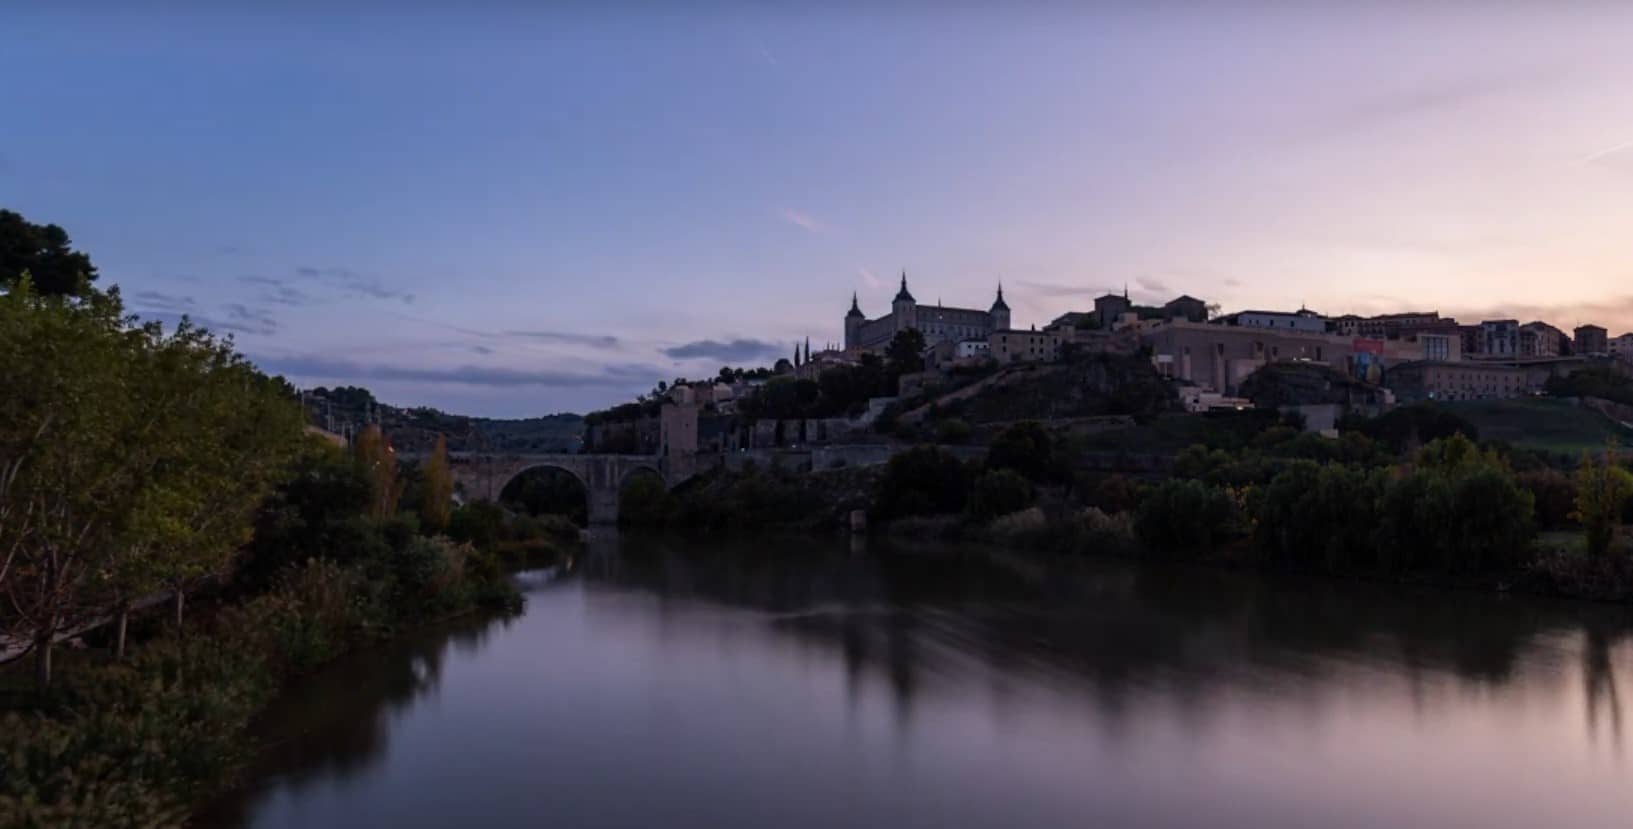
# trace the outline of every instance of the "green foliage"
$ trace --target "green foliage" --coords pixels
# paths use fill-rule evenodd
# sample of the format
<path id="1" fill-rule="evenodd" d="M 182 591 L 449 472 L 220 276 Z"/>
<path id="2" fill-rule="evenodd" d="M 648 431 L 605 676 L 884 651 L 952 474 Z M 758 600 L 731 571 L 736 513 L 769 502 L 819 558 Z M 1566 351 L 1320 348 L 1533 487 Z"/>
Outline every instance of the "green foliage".
<path id="1" fill-rule="evenodd" d="M 1591 556 L 1602 557 L 1609 551 L 1629 499 L 1633 497 L 1633 475 L 1616 464 L 1613 444 L 1600 457 L 1584 456 L 1575 477 L 1576 488 L 1575 507 L 1572 517 L 1581 522 L 1586 534 L 1588 550 Z"/>
<path id="2" fill-rule="evenodd" d="M 1301 459 L 1276 476 L 1262 494 L 1256 514 L 1256 540 L 1267 561 L 1278 566 L 1315 567 L 1332 571 L 1348 571 L 1374 563 L 1379 504 L 1388 483 L 1386 474 L 1335 464 L 1322 465 Z"/>
<path id="3" fill-rule="evenodd" d="M 1531 494 L 1534 504 L 1535 517 L 1540 529 L 1560 529 L 1569 525 L 1576 509 L 1577 488 L 1574 480 L 1556 469 L 1541 467 L 1517 473 L 1516 483 Z"/>
<path id="4" fill-rule="evenodd" d="M 966 421 L 956 418 L 949 418 L 935 423 L 936 442 L 942 444 L 962 444 L 968 441 L 972 433 L 972 429 Z"/>
<path id="5" fill-rule="evenodd" d="M 1136 534 L 1142 543 L 1155 550 L 1165 552 L 1195 552 L 1208 550 L 1239 532 L 1242 518 L 1236 501 L 1224 490 L 1196 480 L 1172 479 L 1158 486 L 1143 500 L 1137 515 L 1135 525 Z"/>
<path id="6" fill-rule="evenodd" d="M 898 375 L 918 372 L 924 370 L 924 361 L 923 354 L 926 348 L 926 342 L 922 332 L 915 328 L 908 328 L 897 332 L 885 349 L 886 361 L 892 372 Z"/>
<path id="7" fill-rule="evenodd" d="M 624 526 L 657 528 L 669 523 L 672 506 L 667 487 L 661 477 L 655 474 L 637 473 L 621 489 L 619 499 L 619 523 Z"/>
<path id="8" fill-rule="evenodd" d="M 1544 387 L 1548 394 L 1558 397 L 1593 397 L 1633 406 L 1633 380 L 1608 367 L 1603 368 L 1593 367 L 1580 370 L 1564 376 L 1557 375 L 1549 378 Z"/>
<path id="9" fill-rule="evenodd" d="M 420 508 L 420 522 L 427 532 L 435 533 L 443 531 L 447 526 L 452 507 L 453 489 L 452 475 L 447 452 L 447 442 L 445 436 L 439 435 L 432 452 L 421 471 Z"/>
<path id="10" fill-rule="evenodd" d="M 14 211 L 0 209 L 0 288 L 12 289 L 26 273 L 30 276 L 34 291 L 43 296 L 82 296 L 92 291 L 91 284 L 99 274 L 86 253 L 72 250 L 71 241 L 64 229 L 54 224 L 36 225 Z"/>
<path id="11" fill-rule="evenodd" d="M 916 447 L 891 458 L 877 486 L 874 502 L 880 517 L 889 518 L 917 515 L 959 513 L 964 508 L 967 489 L 968 473 L 963 463 L 953 455 L 933 447 Z"/>
<path id="12" fill-rule="evenodd" d="M 588 493 L 582 482 L 566 470 L 555 468 L 535 468 L 523 472 L 507 485 L 499 501 L 511 509 L 532 516 L 555 515 L 563 516 L 580 526 L 588 525 Z"/>
<path id="13" fill-rule="evenodd" d="M 986 461 L 988 468 L 1013 470 L 1027 479 L 1036 482 L 1047 482 L 1064 480 L 1067 474 L 1064 453 L 1060 451 L 1056 441 L 1040 423 L 1028 421 L 1007 428 L 994 439 L 990 447 Z"/>
<path id="14" fill-rule="evenodd" d="M 1340 431 L 1355 431 L 1382 444 L 1398 454 L 1427 443 L 1460 434 L 1471 440 L 1479 440 L 1479 433 L 1474 424 L 1442 406 L 1431 403 L 1419 403 L 1397 407 L 1382 415 L 1372 418 L 1351 414 L 1339 420 Z"/>
<path id="15" fill-rule="evenodd" d="M 1535 533 L 1533 497 L 1519 486 L 1497 452 L 1480 449 L 1461 435 L 1429 443 L 1418 454 L 1415 465 L 1393 480 L 1382 501 L 1379 536 L 1379 560 L 1385 570 L 1397 572 L 1428 570 L 1465 574 L 1490 572 L 1509 563 L 1527 548 Z"/>
<path id="16" fill-rule="evenodd" d="M 979 520 L 989 520 L 1021 511 L 1032 504 L 1034 497 L 1032 485 L 1025 477 L 1009 469 L 999 469 L 986 472 L 976 479 L 969 498 L 968 510 L 971 515 Z"/>

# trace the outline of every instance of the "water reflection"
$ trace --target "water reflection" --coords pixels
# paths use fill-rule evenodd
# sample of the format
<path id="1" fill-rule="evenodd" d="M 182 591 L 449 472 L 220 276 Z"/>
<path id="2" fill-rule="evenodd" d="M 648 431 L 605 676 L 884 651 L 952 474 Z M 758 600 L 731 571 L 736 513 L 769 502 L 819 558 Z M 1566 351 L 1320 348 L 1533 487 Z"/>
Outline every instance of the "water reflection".
<path id="1" fill-rule="evenodd" d="M 926 553 L 791 540 L 705 545 L 601 536 L 559 570 L 522 575 L 530 600 L 526 615 L 508 623 L 469 622 L 361 656 L 312 679 L 266 720 L 270 749 L 252 787 L 210 813 L 220 826 L 437 825 L 479 813 L 482 825 L 887 825 L 972 826 L 1093 825 L 1216 826 L 1601 825 L 1633 805 L 1622 779 L 1620 678 L 1630 622 L 1622 608 L 1491 595 L 1100 562 L 1042 562 L 947 550 Z"/>

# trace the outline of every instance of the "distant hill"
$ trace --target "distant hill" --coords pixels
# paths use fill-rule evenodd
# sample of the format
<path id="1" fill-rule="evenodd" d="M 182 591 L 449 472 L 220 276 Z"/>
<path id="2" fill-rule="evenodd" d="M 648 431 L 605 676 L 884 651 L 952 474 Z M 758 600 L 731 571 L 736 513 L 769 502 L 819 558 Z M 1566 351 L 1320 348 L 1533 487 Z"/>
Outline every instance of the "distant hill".
<path id="1" fill-rule="evenodd" d="M 405 452 L 422 452 L 431 449 L 438 435 L 446 436 L 450 451 L 483 450 L 534 453 L 577 453 L 582 445 L 585 423 L 581 415 L 566 413 L 519 419 L 480 418 L 447 413 L 427 407 L 403 408 L 381 403 L 366 389 L 348 386 L 330 389 L 321 387 L 305 392 L 303 399 L 309 422 L 314 426 L 341 434 L 354 434 L 367 423 L 378 422 L 397 450 Z"/>

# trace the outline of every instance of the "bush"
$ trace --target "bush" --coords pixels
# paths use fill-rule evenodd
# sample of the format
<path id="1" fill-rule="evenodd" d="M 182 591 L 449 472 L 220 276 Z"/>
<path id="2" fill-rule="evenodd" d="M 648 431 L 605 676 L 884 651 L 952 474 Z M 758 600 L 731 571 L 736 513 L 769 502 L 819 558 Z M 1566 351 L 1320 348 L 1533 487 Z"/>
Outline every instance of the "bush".
<path id="1" fill-rule="evenodd" d="M 885 519 L 915 515 L 959 513 L 964 510 L 967 487 L 967 474 L 964 464 L 951 454 L 933 447 L 916 447 L 891 458 L 876 488 L 875 498 L 876 512 Z"/>
<path id="2" fill-rule="evenodd" d="M 1575 508 L 1576 488 L 1572 478 L 1552 468 L 1537 468 L 1517 474 L 1516 483 L 1532 495 L 1535 508 L 1535 517 L 1539 526 L 1545 529 L 1559 529 L 1570 525 Z"/>
<path id="3" fill-rule="evenodd" d="M 1385 476 L 1338 464 L 1318 465 L 1310 461 L 1298 461 L 1281 473 L 1265 489 L 1257 507 L 1256 540 L 1267 561 L 1284 566 L 1315 567 L 1329 571 L 1347 571 L 1374 563 L 1379 503 L 1386 486 Z"/>
<path id="4" fill-rule="evenodd" d="M 976 481 L 972 490 L 968 506 L 970 514 L 978 520 L 989 520 L 1025 509 L 1033 502 L 1034 494 L 1030 481 L 1010 470 L 996 470 L 984 473 Z"/>
<path id="5" fill-rule="evenodd" d="M 1210 549 L 1230 536 L 1239 523 L 1239 511 L 1233 498 L 1223 490 L 1195 480 L 1175 480 L 1165 482 L 1150 493 L 1141 505 L 1135 524 L 1136 533 L 1141 542 L 1153 549 L 1165 552 L 1198 551 Z"/>
<path id="6" fill-rule="evenodd" d="M 1434 570 L 1461 573 L 1484 573 L 1509 564 L 1528 547 L 1535 533 L 1533 496 L 1521 488 L 1495 451 L 1482 451 L 1462 435 L 1432 442 L 1419 452 L 1415 467 L 1392 481 L 1382 500 L 1378 545 L 1380 563 L 1389 571 Z"/>
<path id="7" fill-rule="evenodd" d="M 955 418 L 950 418 L 936 423 L 936 439 L 938 443 L 947 444 L 962 444 L 968 441 L 972 433 L 969 423 L 961 419 Z"/>
<path id="8" fill-rule="evenodd" d="M 1034 483 L 1063 480 L 1063 462 L 1054 439 L 1040 423 L 1029 421 L 1008 427 L 994 439 L 989 449 L 986 462 L 988 468 L 996 470 L 1013 470 Z"/>

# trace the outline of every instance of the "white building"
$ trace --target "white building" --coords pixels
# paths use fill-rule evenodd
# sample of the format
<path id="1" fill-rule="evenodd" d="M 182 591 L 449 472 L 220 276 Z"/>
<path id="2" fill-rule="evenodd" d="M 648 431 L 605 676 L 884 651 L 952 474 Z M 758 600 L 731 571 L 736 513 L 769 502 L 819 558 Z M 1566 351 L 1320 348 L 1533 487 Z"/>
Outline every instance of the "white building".
<path id="1" fill-rule="evenodd" d="M 1284 312 L 1248 310 L 1220 317 L 1217 323 L 1242 327 L 1261 328 L 1279 331 L 1292 331 L 1314 333 L 1325 333 L 1327 329 L 1327 321 L 1320 315 L 1310 310 L 1302 308 L 1295 312 Z"/>

